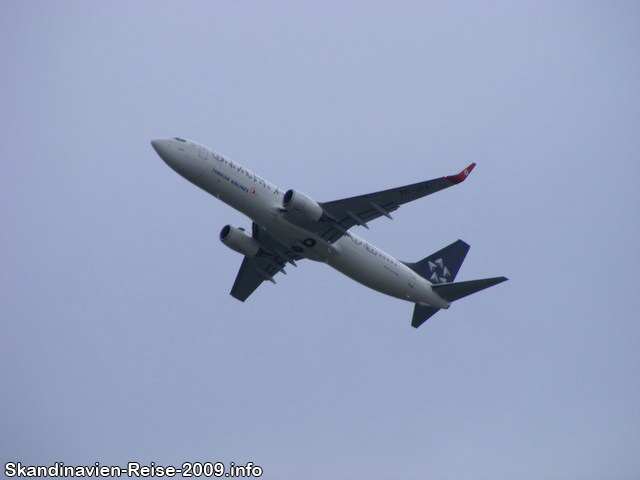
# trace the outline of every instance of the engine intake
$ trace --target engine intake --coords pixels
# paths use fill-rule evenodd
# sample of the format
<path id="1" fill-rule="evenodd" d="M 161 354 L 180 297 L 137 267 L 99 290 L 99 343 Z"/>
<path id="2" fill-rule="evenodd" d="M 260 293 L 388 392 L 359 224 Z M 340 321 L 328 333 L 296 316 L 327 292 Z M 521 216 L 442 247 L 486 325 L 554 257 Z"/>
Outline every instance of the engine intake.
<path id="1" fill-rule="evenodd" d="M 319 220 L 323 214 L 323 210 L 320 205 L 304 193 L 291 189 L 286 191 L 283 198 L 283 207 L 295 214 L 312 220 Z"/>
<path id="2" fill-rule="evenodd" d="M 250 235 L 244 230 L 231 225 L 227 225 L 222 228 L 219 236 L 222 243 L 231 249 L 239 253 L 253 258 L 258 252 L 260 248 L 259 243 Z"/>

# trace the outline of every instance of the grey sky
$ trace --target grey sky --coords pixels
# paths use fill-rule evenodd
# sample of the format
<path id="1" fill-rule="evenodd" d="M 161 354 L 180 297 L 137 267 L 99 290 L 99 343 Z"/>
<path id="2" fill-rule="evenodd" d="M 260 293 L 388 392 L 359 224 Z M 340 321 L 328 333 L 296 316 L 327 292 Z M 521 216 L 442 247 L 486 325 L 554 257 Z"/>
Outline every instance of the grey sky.
<path id="1" fill-rule="evenodd" d="M 0 222 L 0 380 L 0 460 L 37 465 L 63 461 L 66 465 L 145 463 L 176 466 L 185 461 L 257 463 L 267 479 L 483 479 L 636 479 L 640 470 L 640 301 L 639 296 L 640 8 L 636 2 L 275 2 L 4 2 L 0 3 Z M 182 135 L 214 147 L 283 188 L 298 188 L 322 202 L 454 173 L 475 160 L 479 165 L 465 184 L 400 208 L 393 222 L 378 219 L 363 236 L 403 260 L 417 260 L 460 237 L 472 245 L 459 280 L 506 274 L 511 281 L 459 302 L 417 330 L 410 327 L 412 305 L 372 292 L 323 265 L 306 262 L 258 290 L 244 305 L 227 295 L 242 258 L 219 243 L 217 233 L 226 223 L 249 227 L 249 220 L 180 178 L 159 159 L 148 143 L 154 137 Z"/>

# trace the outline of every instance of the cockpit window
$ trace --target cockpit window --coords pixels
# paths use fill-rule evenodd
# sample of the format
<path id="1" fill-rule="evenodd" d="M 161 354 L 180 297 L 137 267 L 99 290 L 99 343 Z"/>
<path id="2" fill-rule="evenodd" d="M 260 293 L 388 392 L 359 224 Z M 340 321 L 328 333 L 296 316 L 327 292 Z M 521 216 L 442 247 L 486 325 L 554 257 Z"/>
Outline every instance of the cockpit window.
<path id="1" fill-rule="evenodd" d="M 182 142 L 186 143 L 186 140 L 182 138 L 178 137 L 174 137 L 174 139 L 180 142 Z"/>

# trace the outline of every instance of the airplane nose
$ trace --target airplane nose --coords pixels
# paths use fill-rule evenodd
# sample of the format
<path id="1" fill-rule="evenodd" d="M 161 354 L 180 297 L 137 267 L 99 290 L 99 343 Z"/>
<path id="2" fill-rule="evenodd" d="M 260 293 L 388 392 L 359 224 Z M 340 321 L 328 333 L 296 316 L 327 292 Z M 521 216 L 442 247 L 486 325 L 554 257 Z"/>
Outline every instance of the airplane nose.
<path id="1" fill-rule="evenodd" d="M 163 155 L 166 150 L 166 141 L 162 139 L 153 139 L 152 141 L 151 139 L 151 144 L 155 151 L 162 157 L 163 157 Z"/>
<path id="2" fill-rule="evenodd" d="M 168 165 L 174 170 L 179 171 L 179 167 L 175 152 L 172 152 L 170 145 L 170 141 L 167 139 L 154 139 L 150 141 L 153 148 L 164 162 Z"/>
<path id="3" fill-rule="evenodd" d="M 172 140 L 167 138 L 161 138 L 159 139 L 154 139 L 150 142 L 153 148 L 164 162 L 176 172 L 184 176 L 185 161 L 184 152 L 176 151 L 172 144 Z"/>

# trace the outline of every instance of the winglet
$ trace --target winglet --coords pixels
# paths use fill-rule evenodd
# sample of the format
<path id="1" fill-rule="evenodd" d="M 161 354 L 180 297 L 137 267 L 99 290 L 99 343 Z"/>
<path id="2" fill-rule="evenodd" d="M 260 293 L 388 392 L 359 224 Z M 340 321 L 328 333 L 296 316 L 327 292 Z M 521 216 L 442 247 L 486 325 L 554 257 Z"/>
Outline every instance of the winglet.
<path id="1" fill-rule="evenodd" d="M 451 176 L 446 176 L 445 178 L 449 180 L 455 184 L 458 184 L 464 181 L 466 178 L 471 172 L 476 165 L 475 161 L 458 174 Z"/>

